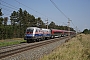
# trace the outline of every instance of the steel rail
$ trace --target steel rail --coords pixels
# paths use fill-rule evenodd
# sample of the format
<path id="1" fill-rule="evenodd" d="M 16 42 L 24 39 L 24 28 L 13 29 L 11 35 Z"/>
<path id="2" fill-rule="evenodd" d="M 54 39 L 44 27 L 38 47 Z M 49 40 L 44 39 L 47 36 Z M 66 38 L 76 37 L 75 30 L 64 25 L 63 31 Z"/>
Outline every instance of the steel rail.
<path id="1" fill-rule="evenodd" d="M 10 51 L 0 52 L 0 59 L 13 55 L 19 53 L 32 49 L 42 46 L 52 43 L 58 41 L 65 39 L 68 40 L 68 38 L 66 36 L 65 38 L 55 39 L 54 39 L 43 41 L 39 43 L 27 46 L 21 47 L 16 49 L 8 50 Z"/>

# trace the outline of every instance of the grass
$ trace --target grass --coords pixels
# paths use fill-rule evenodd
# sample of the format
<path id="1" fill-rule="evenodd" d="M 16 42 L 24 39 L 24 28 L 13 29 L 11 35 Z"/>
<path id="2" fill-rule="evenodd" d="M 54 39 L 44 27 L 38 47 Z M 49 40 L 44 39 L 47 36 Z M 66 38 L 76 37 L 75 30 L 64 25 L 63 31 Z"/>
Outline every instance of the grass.
<path id="1" fill-rule="evenodd" d="M 12 39 L 0 40 L 0 47 L 13 45 L 18 44 L 25 42 L 27 42 L 22 38 L 16 38 Z"/>
<path id="2" fill-rule="evenodd" d="M 61 46 L 56 49 L 51 53 L 42 57 L 40 60 L 90 60 L 90 35 L 87 35 L 81 34 L 77 36 L 76 37 L 71 39 L 71 40 L 68 41 L 70 42 L 67 42 L 61 45 Z"/>

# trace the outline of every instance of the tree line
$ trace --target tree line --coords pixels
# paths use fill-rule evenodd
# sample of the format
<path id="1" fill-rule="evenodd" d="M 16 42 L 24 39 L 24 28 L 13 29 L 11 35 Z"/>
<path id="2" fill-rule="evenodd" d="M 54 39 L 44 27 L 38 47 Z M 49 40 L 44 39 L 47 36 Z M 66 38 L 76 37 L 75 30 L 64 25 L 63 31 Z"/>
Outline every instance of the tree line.
<path id="1" fill-rule="evenodd" d="M 35 27 L 46 28 L 46 23 L 44 23 L 40 17 L 36 18 L 34 18 L 36 17 L 30 14 L 25 10 L 22 10 L 21 8 L 17 11 L 13 11 L 11 14 L 10 18 L 11 24 L 9 25 L 7 24 L 8 20 L 8 17 L 4 17 L 4 19 L 2 16 L 3 14 L 1 10 L 3 9 L 0 9 L 0 40 L 3 39 L 17 38 L 23 38 L 25 33 L 26 28 L 29 27 Z M 68 30 L 68 28 L 69 27 L 65 26 L 56 25 L 53 21 L 51 22 L 50 23 L 48 26 L 49 29 L 52 29 L 50 28 L 55 29 Z M 70 27 L 70 30 L 75 31 L 74 29 Z"/>
<path id="2" fill-rule="evenodd" d="M 82 33 L 86 34 L 90 34 L 90 29 L 84 29 Z"/>

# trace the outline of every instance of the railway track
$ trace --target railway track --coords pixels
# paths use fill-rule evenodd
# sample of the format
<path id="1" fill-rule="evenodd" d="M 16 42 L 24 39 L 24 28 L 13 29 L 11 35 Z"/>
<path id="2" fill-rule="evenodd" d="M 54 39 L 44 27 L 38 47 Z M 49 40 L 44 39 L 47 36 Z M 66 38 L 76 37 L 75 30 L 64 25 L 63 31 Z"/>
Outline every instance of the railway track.
<path id="1" fill-rule="evenodd" d="M 10 46 L 8 47 L 4 47 L 0 48 L 0 59 L 10 56 L 15 54 L 20 53 L 24 51 L 25 51 L 39 47 L 45 45 L 55 42 L 61 40 L 66 39 L 64 40 L 68 40 L 68 38 L 66 37 L 62 38 L 59 38 L 47 40 L 35 43 L 28 44 L 28 43 L 21 44 L 17 45 Z"/>

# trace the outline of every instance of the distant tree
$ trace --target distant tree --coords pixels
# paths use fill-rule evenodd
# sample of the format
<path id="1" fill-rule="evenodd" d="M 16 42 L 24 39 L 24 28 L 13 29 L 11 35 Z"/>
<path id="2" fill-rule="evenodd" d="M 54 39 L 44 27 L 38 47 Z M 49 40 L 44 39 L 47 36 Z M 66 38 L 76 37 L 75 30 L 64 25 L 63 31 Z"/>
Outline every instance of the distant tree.
<path id="1" fill-rule="evenodd" d="M 13 33 L 14 31 L 13 35 L 14 37 L 18 36 L 19 37 L 24 37 L 24 34 L 27 27 L 33 26 L 37 26 L 36 23 L 37 25 L 37 21 L 34 16 L 30 14 L 25 10 L 22 10 L 21 8 L 17 11 L 13 11 L 13 13 L 11 13 L 10 20 L 11 20 L 11 24 L 13 27 Z"/>
<path id="2" fill-rule="evenodd" d="M 70 31 L 76 31 L 71 27 L 70 27 Z"/>
<path id="3" fill-rule="evenodd" d="M 83 33 L 85 34 L 89 34 L 89 30 L 88 29 L 84 29 Z"/>
<path id="4" fill-rule="evenodd" d="M 0 41 L 3 37 L 3 22 L 2 11 L 1 10 L 3 9 L 0 9 Z"/>
<path id="5" fill-rule="evenodd" d="M 66 26 L 64 26 L 65 30 L 68 30 L 68 27 Z"/>
<path id="6" fill-rule="evenodd" d="M 37 19 L 36 17 L 36 23 L 37 27 L 44 28 L 45 28 L 45 24 L 41 19 L 39 16 Z"/>
<path id="7" fill-rule="evenodd" d="M 2 16 L 2 12 L 0 8 L 0 16 Z"/>
<path id="8" fill-rule="evenodd" d="M 8 17 L 4 17 L 4 25 L 7 25 Z"/>
<path id="9" fill-rule="evenodd" d="M 89 35 L 90 33 L 90 28 L 89 30 Z"/>
<path id="10" fill-rule="evenodd" d="M 54 28 L 52 29 L 56 28 L 56 26 L 54 22 L 53 21 L 49 24 L 49 28 Z"/>
<path id="11" fill-rule="evenodd" d="M 32 26 L 36 26 L 36 21 L 34 16 L 33 15 L 29 15 L 29 20 L 30 24 L 29 22 L 29 27 Z"/>
<path id="12" fill-rule="evenodd" d="M 0 17 L 0 27 L 2 25 L 3 19 L 4 18 Z M 2 12 L 0 8 L 0 16 L 2 16 Z"/>
<path id="13" fill-rule="evenodd" d="M 3 18 L 1 16 L 0 18 L 0 26 L 1 26 L 3 22 Z"/>
<path id="14" fill-rule="evenodd" d="M 15 11 L 14 10 L 12 14 L 11 12 L 10 21 L 11 19 L 11 25 L 15 25 L 16 22 L 18 22 L 18 18 L 17 20 L 18 16 L 18 13 Z"/>
<path id="15" fill-rule="evenodd" d="M 65 30 L 65 27 L 63 26 L 59 26 L 59 29 L 64 30 Z"/>
<path id="16" fill-rule="evenodd" d="M 13 12 L 12 14 L 11 12 L 10 21 L 11 19 L 11 24 L 12 28 L 11 28 L 13 33 L 12 34 L 13 37 L 12 38 L 14 37 L 15 39 L 17 32 L 16 32 L 19 28 L 17 26 L 18 21 L 19 23 L 18 16 L 18 12 L 14 11 Z M 18 34 L 19 34 L 19 33 L 18 32 Z M 18 36 L 18 35 L 17 34 L 17 36 Z"/>

